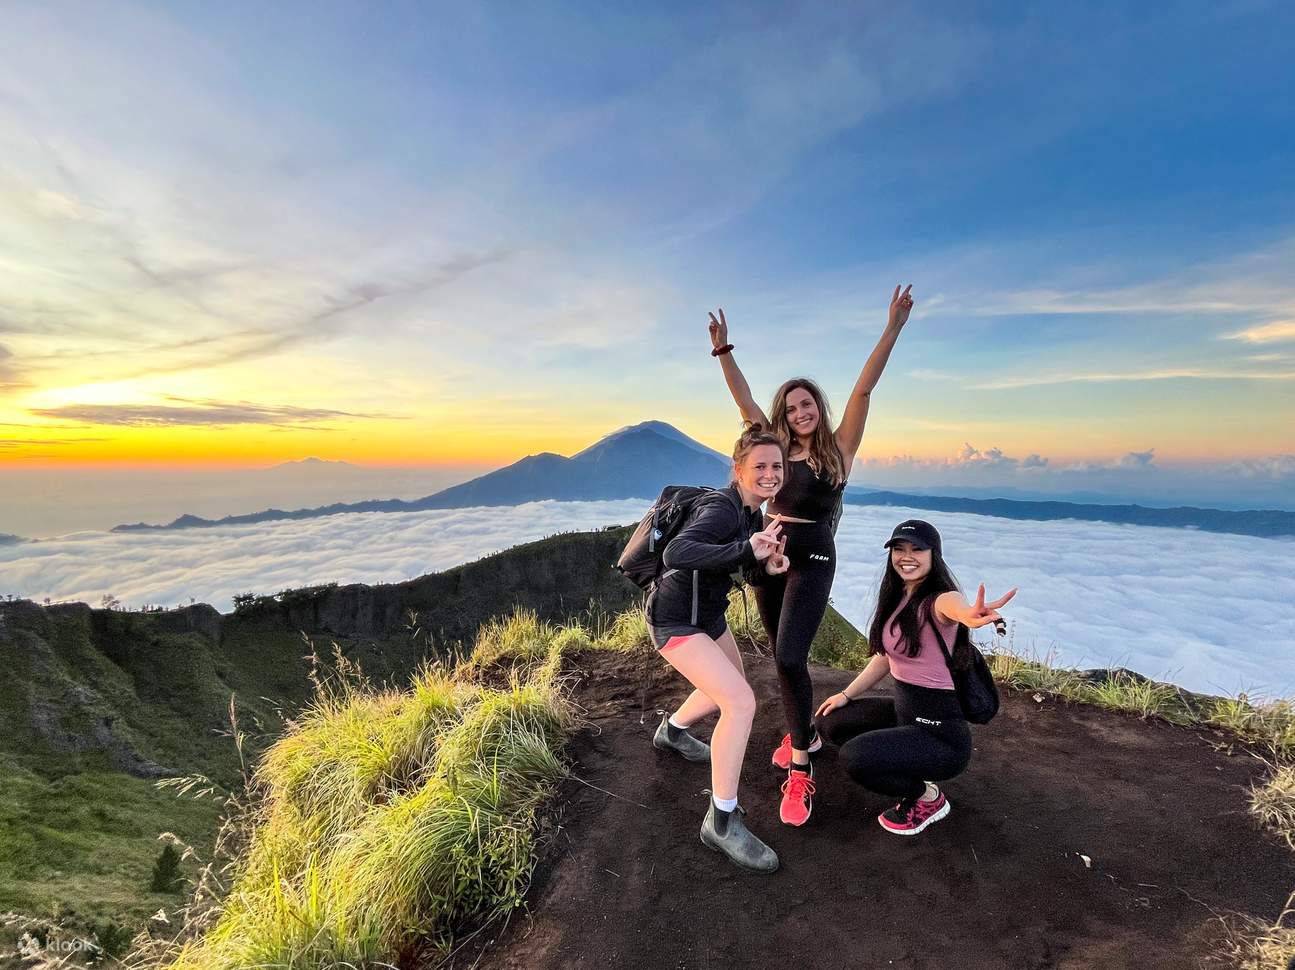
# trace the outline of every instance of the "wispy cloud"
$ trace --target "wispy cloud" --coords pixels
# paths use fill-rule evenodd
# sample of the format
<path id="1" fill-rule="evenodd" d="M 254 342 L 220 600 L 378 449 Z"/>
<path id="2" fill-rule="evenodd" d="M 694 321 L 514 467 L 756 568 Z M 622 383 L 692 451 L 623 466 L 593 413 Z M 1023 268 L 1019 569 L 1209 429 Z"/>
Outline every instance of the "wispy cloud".
<path id="1" fill-rule="evenodd" d="M 82 437 L 80 438 L 54 439 L 0 439 L 0 448 L 11 448 L 31 446 L 58 446 L 83 443 L 104 441 L 109 439 L 94 437 Z"/>
<path id="2" fill-rule="evenodd" d="M 1223 335 L 1227 339 L 1238 340 L 1250 343 L 1267 343 L 1289 341 L 1295 341 L 1295 320 L 1283 320 L 1254 326 L 1232 333 Z"/>
<path id="3" fill-rule="evenodd" d="M 1115 285 L 1058 286 L 1003 289 L 972 288 L 942 295 L 939 311 L 978 316 L 1053 315 L 1163 315 L 1224 317 L 1242 315 L 1271 317 L 1295 310 L 1295 281 L 1289 271 L 1295 256 L 1295 237 L 1286 237 L 1258 248 L 1208 260 L 1199 261 L 1131 283 Z M 1128 268 L 1096 265 L 1087 267 L 1070 260 L 1062 271 L 1067 276 L 1122 276 Z"/>
<path id="4" fill-rule="evenodd" d="M 8 393 L 29 387 L 29 382 L 24 379 L 13 359 L 15 355 L 5 346 L 0 343 L 0 394 Z"/>
<path id="5" fill-rule="evenodd" d="M 388 415 L 366 414 L 329 409 L 316 409 L 282 405 L 260 405 L 248 402 L 190 401 L 181 406 L 161 405 L 72 405 L 43 409 L 32 409 L 31 414 L 41 417 L 84 421 L 90 424 L 135 427 L 264 425 L 273 426 L 299 426 L 311 422 L 392 417 Z M 179 402 L 185 399 L 170 398 Z"/>
<path id="6" fill-rule="evenodd" d="M 1295 379 L 1295 371 L 1275 370 L 1249 370 L 1230 368 L 1170 368 L 1163 369 L 1121 372 L 1078 372 L 1026 375 L 983 382 L 967 382 L 965 386 L 980 390 L 999 390 L 1076 383 L 1106 383 L 1185 380 L 1285 381 Z"/>

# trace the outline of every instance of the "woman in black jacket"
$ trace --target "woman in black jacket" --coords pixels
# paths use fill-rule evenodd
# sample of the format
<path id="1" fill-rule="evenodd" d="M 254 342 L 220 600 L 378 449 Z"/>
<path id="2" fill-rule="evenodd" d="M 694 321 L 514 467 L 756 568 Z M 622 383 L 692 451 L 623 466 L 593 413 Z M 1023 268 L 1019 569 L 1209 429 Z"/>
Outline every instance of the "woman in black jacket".
<path id="1" fill-rule="evenodd" d="M 660 654 L 696 688 L 675 714 L 663 719 L 652 742 L 659 748 L 673 750 L 692 760 L 711 760 L 712 799 L 701 828 L 701 841 L 743 867 L 769 873 L 779 866 L 775 852 L 745 828 L 737 801 L 738 781 L 755 710 L 755 697 L 745 678 L 738 648 L 724 617 L 735 572 L 742 571 L 751 581 L 785 572 L 788 566 L 777 521 L 762 529 L 760 505 L 782 485 L 784 452 L 777 438 L 754 424 L 738 440 L 733 455 L 733 484 L 697 502 L 688 520 L 663 551 L 664 573 L 647 602 L 648 629 Z M 709 748 L 688 733 L 687 727 L 718 710 L 720 716 Z"/>

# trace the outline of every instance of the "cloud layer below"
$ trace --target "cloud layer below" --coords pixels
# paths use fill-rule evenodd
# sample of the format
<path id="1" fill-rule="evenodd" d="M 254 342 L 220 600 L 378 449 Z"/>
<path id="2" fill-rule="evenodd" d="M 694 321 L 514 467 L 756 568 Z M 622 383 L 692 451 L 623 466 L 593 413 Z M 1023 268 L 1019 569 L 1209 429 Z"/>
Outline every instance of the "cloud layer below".
<path id="1" fill-rule="evenodd" d="M 933 518 L 943 534 L 947 559 L 966 588 L 983 581 L 993 596 L 1017 585 L 1021 591 L 1006 613 L 1014 622 L 1014 646 L 1078 667 L 1123 666 L 1203 692 L 1295 695 L 1295 662 L 1291 660 L 1295 613 L 1295 541 L 1067 521 L 1023 522 L 965 514 L 941 514 Z M 190 596 L 229 612 L 236 592 L 267 592 L 325 582 L 394 582 L 453 566 L 520 543 L 560 532 L 634 521 L 645 507 L 641 500 L 579 503 L 541 502 L 516 507 L 336 516 L 314 520 L 156 534 L 124 535 L 90 532 L 0 549 L 0 593 L 97 603 L 110 592 L 130 606 L 188 603 Z M 881 544 L 897 520 L 931 514 L 896 508 L 849 507 L 837 535 L 840 558 L 832 601 L 854 624 L 867 626 L 884 558 Z"/>

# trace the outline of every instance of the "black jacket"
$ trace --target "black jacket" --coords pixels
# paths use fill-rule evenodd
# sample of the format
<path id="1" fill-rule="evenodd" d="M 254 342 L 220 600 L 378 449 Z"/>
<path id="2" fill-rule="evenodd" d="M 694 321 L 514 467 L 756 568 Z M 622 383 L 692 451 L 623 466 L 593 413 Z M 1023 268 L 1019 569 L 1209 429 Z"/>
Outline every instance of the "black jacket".
<path id="1" fill-rule="evenodd" d="M 717 622 L 726 612 L 729 593 L 733 586 L 734 574 L 740 572 L 747 582 L 758 585 L 766 574 L 762 563 L 758 562 L 749 541 L 752 535 L 764 528 L 761 511 L 745 509 L 736 488 L 730 486 L 698 502 L 688 519 L 663 552 L 664 572 L 649 600 L 647 616 L 652 625 L 681 624 L 706 628 Z"/>

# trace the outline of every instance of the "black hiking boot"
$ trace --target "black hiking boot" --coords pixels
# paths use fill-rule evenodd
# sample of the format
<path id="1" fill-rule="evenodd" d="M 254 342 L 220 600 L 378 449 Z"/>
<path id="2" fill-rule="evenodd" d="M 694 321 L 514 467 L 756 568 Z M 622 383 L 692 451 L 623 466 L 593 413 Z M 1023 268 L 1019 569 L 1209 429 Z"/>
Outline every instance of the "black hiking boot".
<path id="1" fill-rule="evenodd" d="M 652 743 L 658 749 L 675 751 L 691 762 L 709 762 L 711 755 L 710 746 L 694 737 L 685 729 L 678 729 L 669 724 L 668 716 L 664 716 L 654 735 Z"/>
<path id="2" fill-rule="evenodd" d="M 731 813 L 718 812 L 712 801 L 701 827 L 700 836 L 702 843 L 713 850 L 721 852 L 740 867 L 757 872 L 771 873 L 778 869 L 779 861 L 775 851 L 747 829 L 743 821 L 745 811 L 739 806 Z M 722 826 L 723 834 L 716 830 Z"/>

